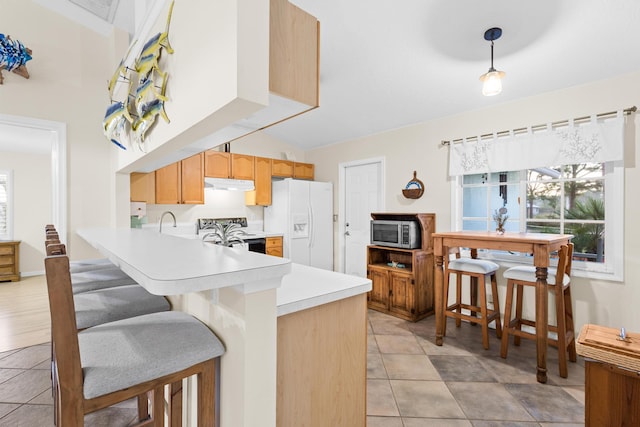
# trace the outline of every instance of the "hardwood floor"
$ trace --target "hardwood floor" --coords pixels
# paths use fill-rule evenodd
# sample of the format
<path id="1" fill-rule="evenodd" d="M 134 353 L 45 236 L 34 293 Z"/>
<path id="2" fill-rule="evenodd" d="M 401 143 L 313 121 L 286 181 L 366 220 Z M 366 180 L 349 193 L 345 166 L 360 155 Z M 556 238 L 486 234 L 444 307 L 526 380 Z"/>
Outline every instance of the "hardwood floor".
<path id="1" fill-rule="evenodd" d="M 0 352 L 11 350 L 44 343 L 50 341 L 51 327 L 45 276 L 31 276 L 16 282 L 0 282 Z"/>

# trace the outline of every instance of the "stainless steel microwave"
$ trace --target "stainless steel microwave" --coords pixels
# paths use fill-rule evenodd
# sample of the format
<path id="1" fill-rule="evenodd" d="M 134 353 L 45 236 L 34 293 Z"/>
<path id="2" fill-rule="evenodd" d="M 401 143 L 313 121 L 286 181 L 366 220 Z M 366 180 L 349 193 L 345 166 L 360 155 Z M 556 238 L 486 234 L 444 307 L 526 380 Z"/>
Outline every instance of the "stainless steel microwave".
<path id="1" fill-rule="evenodd" d="M 421 248 L 421 240 L 420 229 L 416 221 L 390 220 L 372 220 L 370 230 L 371 244 L 376 245 L 408 249 Z"/>

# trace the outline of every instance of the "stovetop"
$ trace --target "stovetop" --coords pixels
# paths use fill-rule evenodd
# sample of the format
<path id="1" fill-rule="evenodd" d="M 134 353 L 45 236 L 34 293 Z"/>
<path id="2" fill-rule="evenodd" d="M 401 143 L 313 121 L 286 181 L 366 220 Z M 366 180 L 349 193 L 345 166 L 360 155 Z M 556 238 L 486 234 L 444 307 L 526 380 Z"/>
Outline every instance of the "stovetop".
<path id="1" fill-rule="evenodd" d="M 244 232 L 244 236 L 243 239 L 252 238 L 256 239 L 263 238 L 267 235 L 264 232 L 252 230 L 247 230 L 248 222 L 246 217 L 232 217 L 230 218 L 199 218 L 196 222 L 197 234 L 200 234 L 200 230 L 205 230 L 212 229 L 216 223 L 225 224 L 238 224 Z"/>

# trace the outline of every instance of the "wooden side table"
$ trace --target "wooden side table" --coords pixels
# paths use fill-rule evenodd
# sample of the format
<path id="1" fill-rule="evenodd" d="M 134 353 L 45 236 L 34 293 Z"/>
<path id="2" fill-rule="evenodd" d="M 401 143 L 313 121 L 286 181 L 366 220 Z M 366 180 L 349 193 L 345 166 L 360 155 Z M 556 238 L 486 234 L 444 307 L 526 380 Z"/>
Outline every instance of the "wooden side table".
<path id="1" fill-rule="evenodd" d="M 624 342 L 619 338 L 619 330 L 595 325 L 584 325 L 577 343 L 577 353 L 585 357 L 585 426 L 635 426 L 640 425 L 640 333 L 628 333 Z"/>
<path id="2" fill-rule="evenodd" d="M 0 281 L 20 281 L 19 262 L 19 247 L 20 241 L 0 241 Z"/>

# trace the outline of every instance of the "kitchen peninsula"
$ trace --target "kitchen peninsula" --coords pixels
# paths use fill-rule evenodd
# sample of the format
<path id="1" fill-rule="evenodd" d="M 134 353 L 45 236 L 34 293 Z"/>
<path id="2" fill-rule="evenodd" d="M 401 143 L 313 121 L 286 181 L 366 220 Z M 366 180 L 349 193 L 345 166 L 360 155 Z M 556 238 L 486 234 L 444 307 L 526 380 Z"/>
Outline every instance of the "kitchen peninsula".
<path id="1" fill-rule="evenodd" d="M 101 228 L 79 230 L 78 234 L 152 293 L 168 295 L 173 309 L 188 312 L 207 324 L 223 340 L 227 351 L 221 361 L 219 403 L 220 427 L 254 427 L 295 425 L 296 420 L 306 419 L 313 425 L 338 425 L 333 421 L 349 419 L 349 425 L 365 426 L 366 364 L 366 294 L 372 287 L 368 279 L 292 264 L 286 259 L 254 253 L 238 248 L 229 248 L 159 233 L 154 230 Z M 191 397 L 195 381 L 190 380 L 186 388 L 185 425 L 195 425 L 195 407 Z"/>

